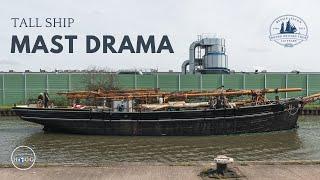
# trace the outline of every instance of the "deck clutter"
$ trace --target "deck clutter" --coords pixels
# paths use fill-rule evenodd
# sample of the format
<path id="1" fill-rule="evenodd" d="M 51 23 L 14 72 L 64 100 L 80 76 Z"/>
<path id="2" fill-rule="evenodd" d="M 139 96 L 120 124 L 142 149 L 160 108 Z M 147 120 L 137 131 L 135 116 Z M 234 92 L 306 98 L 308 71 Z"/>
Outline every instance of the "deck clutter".
<path id="1" fill-rule="evenodd" d="M 226 108 L 234 108 L 249 105 L 260 105 L 274 102 L 266 98 L 266 93 L 272 93 L 291 92 L 302 91 L 301 88 L 271 89 L 245 90 L 236 90 L 219 88 L 221 89 L 210 91 L 190 91 L 168 92 L 161 91 L 158 89 L 147 89 L 125 90 L 113 90 L 105 91 L 101 89 L 94 91 L 80 91 L 61 93 L 57 93 L 60 95 L 64 95 L 74 104 L 82 99 L 89 100 L 95 103 L 96 106 L 102 105 L 103 108 L 110 109 L 114 111 L 126 111 L 130 112 L 137 111 L 149 111 L 172 110 L 194 109 L 195 108 L 202 109 L 209 108 L 213 109 Z M 252 96 L 246 99 L 240 98 L 242 96 Z M 231 99 L 236 99 L 236 101 L 231 101 Z M 308 101 L 313 100 L 309 98 Z M 88 108 L 92 108 L 89 105 Z"/>

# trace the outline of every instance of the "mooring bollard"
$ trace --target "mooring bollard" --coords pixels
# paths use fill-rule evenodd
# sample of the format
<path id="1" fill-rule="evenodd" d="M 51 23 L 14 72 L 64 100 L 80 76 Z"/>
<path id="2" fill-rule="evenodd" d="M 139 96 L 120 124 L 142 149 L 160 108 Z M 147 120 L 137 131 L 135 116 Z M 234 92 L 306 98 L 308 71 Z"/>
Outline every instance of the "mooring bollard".
<path id="1" fill-rule="evenodd" d="M 216 170 L 218 174 L 222 174 L 223 175 L 227 170 L 227 164 L 229 164 L 234 162 L 233 158 L 228 157 L 224 155 L 218 155 L 215 159 L 214 157 L 214 161 L 216 164 L 217 169 Z"/>
<path id="2" fill-rule="evenodd" d="M 216 163 L 216 167 L 217 168 L 213 167 L 204 171 L 200 173 L 200 176 L 212 178 L 223 179 L 232 178 L 236 178 L 245 177 L 240 171 L 238 168 L 233 167 L 229 167 L 226 165 L 233 163 L 234 161 L 234 159 L 230 157 L 228 157 L 224 155 L 219 155 L 215 158 L 214 159 L 214 163 Z"/>

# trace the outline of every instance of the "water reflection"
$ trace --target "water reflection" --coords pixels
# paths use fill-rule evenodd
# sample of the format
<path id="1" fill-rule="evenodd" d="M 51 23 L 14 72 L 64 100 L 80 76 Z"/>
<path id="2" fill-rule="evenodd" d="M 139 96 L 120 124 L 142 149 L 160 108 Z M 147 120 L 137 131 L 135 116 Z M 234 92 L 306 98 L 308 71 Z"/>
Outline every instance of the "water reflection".
<path id="1" fill-rule="evenodd" d="M 225 154 L 235 158 L 237 160 L 297 160 L 301 159 L 305 160 L 320 159 L 320 121 L 319 117 L 308 116 L 299 118 L 299 129 L 277 132 L 222 136 L 185 136 L 173 137 L 169 136 L 151 137 L 109 136 L 100 136 L 48 133 L 42 132 L 42 126 L 35 124 L 22 121 L 15 118 L 14 119 L 0 120 L 0 164 L 6 163 L 10 163 L 10 156 L 11 152 L 16 146 L 23 145 L 27 145 L 33 147 L 37 156 L 37 162 L 50 163 L 83 163 L 95 165 L 100 164 L 106 164 L 116 162 L 157 162 L 164 163 L 187 162 L 212 161 L 215 156 L 219 154 Z"/>
<path id="2" fill-rule="evenodd" d="M 92 164 L 102 164 L 112 162 L 155 162 L 168 163 L 172 162 L 211 161 L 217 154 L 226 154 L 239 160 L 263 160 L 276 158 L 278 157 L 285 158 L 287 152 L 299 149 L 302 144 L 296 130 L 291 131 L 270 133 L 242 135 L 220 136 L 210 136 L 168 137 L 164 136 L 160 137 L 147 137 L 91 136 L 60 134 L 44 134 L 43 132 L 37 133 L 25 138 L 23 144 L 28 144 L 33 145 L 38 155 L 38 160 L 41 162 L 53 161 L 59 163 L 70 163 L 74 162 Z"/>

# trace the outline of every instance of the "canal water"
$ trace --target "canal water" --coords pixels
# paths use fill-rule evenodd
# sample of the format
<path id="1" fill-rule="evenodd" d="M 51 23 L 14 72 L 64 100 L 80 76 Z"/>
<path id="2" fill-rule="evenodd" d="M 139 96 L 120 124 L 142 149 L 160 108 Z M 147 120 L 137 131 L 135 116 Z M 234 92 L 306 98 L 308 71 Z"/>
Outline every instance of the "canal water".
<path id="1" fill-rule="evenodd" d="M 171 137 L 167 136 L 153 137 L 112 136 L 83 135 L 52 133 L 46 133 L 42 131 L 42 126 L 20 120 L 16 117 L 0 117 L 0 164 L 10 164 L 10 156 L 15 147 L 22 145 L 26 145 L 32 147 L 37 157 L 37 163 L 54 163 L 75 164 L 82 163 L 92 165 L 97 165 L 122 162 L 163 163 L 178 163 L 191 162 L 212 161 L 216 155 L 225 154 L 234 158 L 238 161 L 246 160 L 251 161 L 268 160 L 320 160 L 320 116 L 301 116 L 298 122 L 300 128 L 293 130 L 278 132 L 248 134 L 221 136 L 183 136 Z"/>

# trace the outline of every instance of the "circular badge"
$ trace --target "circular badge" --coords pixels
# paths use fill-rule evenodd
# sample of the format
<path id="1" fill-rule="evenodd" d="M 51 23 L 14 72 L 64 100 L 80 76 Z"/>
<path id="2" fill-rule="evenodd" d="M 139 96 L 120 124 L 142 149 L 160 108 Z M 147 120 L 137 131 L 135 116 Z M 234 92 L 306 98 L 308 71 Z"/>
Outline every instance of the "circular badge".
<path id="1" fill-rule="evenodd" d="M 27 170 L 31 168 L 34 164 L 36 160 L 36 156 L 35 153 L 32 148 L 31 148 L 27 146 L 17 146 L 19 147 L 15 148 L 11 154 L 11 161 L 14 167 L 20 170 Z"/>
<path id="2" fill-rule="evenodd" d="M 279 44 L 285 47 L 292 47 L 308 39 L 308 29 L 306 24 L 303 19 L 297 16 L 291 15 L 284 15 L 275 19 L 272 23 L 270 27 L 270 35 L 269 37 L 271 41 L 274 41 Z"/>

